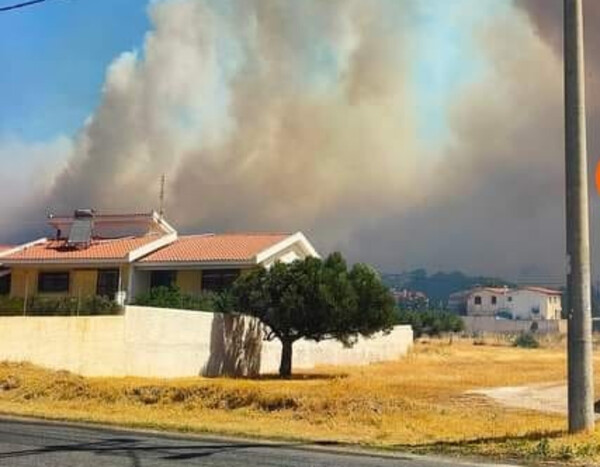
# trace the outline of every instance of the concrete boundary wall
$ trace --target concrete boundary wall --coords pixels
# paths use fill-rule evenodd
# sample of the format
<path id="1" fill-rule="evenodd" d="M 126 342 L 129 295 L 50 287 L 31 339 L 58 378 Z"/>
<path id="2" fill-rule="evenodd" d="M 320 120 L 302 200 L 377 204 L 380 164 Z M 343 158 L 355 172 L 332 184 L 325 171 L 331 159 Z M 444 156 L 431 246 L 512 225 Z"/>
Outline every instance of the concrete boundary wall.
<path id="1" fill-rule="evenodd" d="M 230 375 L 235 376 L 252 376 L 262 373 L 274 373 L 278 370 L 281 347 L 278 342 L 263 342 L 261 324 L 251 317 L 211 313 L 129 306 L 123 316 L 85 317 L 0 317 L 0 361 L 24 361 L 52 369 L 63 369 L 87 376 L 185 377 Z M 319 343 L 300 341 L 294 345 L 294 370 L 309 369 L 319 365 L 360 365 L 399 358 L 406 354 L 412 345 L 413 335 L 410 326 L 397 326 L 389 335 L 379 335 L 369 339 L 362 339 L 352 348 L 348 349 L 338 342 L 328 341 Z"/>
<path id="2" fill-rule="evenodd" d="M 532 326 L 535 322 L 537 329 L 535 332 L 542 334 L 566 334 L 567 330 L 567 320 L 541 320 L 537 321 L 527 320 L 503 320 L 492 317 L 482 317 L 466 316 L 462 318 L 465 325 L 465 331 L 472 333 L 507 334 L 517 334 L 534 330 Z"/>

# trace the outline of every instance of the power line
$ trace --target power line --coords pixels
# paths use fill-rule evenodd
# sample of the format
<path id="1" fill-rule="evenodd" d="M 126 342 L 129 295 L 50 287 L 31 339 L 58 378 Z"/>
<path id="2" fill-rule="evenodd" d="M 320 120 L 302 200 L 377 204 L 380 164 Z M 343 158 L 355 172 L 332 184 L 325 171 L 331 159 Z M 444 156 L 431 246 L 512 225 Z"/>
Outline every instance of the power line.
<path id="1" fill-rule="evenodd" d="M 7 6 L 0 7 L 0 12 L 5 12 L 22 8 L 30 6 L 48 1 L 49 0 L 31 0 L 23 2 Z"/>

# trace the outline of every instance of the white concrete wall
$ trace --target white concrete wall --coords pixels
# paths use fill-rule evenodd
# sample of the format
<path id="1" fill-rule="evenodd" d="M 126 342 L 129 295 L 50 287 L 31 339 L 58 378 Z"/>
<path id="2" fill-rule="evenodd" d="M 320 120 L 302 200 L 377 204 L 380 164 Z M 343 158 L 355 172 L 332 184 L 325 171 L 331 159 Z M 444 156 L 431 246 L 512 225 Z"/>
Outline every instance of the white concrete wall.
<path id="1" fill-rule="evenodd" d="M 293 349 L 293 369 L 310 369 L 316 366 L 326 366 L 330 365 L 343 366 L 361 365 L 384 361 L 396 360 L 406 355 L 413 342 L 413 332 L 411 326 L 396 326 L 390 334 L 381 333 L 371 338 L 361 338 L 352 348 L 346 348 L 340 342 L 328 340 L 317 343 L 313 341 L 302 340 L 295 343 Z M 280 364 L 281 346 L 279 341 L 263 342 L 263 348 L 261 364 L 261 370 L 265 373 L 277 373 Z"/>
<path id="2" fill-rule="evenodd" d="M 532 324 L 536 323 L 538 334 L 565 334 L 567 331 L 567 320 L 547 320 L 543 321 L 537 320 L 498 320 L 492 317 L 476 316 L 467 316 L 462 318 L 465 325 L 465 330 L 470 333 L 499 334 L 517 334 L 523 332 L 527 332 L 532 330 Z"/>
<path id="3" fill-rule="evenodd" d="M 62 369 L 89 376 L 192 377 L 202 374 L 214 376 L 224 374 L 246 375 L 277 372 L 281 349 L 278 342 L 262 343 L 262 330 L 257 321 L 251 318 L 200 312 L 161 309 L 128 306 L 124 316 L 110 317 L 0 317 L 0 361 L 25 361 L 52 369 Z M 394 360 L 406 354 L 412 345 L 412 330 L 407 326 L 400 326 L 388 335 L 360 341 L 354 348 L 347 349 L 337 342 L 330 341 L 319 343 L 300 341 L 294 345 L 294 369 L 305 369 L 320 365 L 358 365 L 387 360 Z"/>

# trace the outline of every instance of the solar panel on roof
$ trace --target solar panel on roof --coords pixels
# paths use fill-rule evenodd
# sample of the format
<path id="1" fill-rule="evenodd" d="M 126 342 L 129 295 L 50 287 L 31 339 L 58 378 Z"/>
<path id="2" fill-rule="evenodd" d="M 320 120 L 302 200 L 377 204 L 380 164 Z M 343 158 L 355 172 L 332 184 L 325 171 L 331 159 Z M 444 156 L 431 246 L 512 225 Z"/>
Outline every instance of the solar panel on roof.
<path id="1" fill-rule="evenodd" d="M 75 219 L 71 227 L 67 244 L 69 246 L 88 246 L 91 240 L 93 224 L 91 219 Z"/>

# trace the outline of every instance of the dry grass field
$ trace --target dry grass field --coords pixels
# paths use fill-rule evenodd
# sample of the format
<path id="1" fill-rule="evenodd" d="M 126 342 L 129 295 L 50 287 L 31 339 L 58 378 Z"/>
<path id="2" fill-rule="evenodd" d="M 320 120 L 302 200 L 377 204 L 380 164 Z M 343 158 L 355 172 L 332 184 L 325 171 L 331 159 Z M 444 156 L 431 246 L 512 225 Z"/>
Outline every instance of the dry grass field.
<path id="1" fill-rule="evenodd" d="M 313 441 L 352 443 L 389 449 L 489 456 L 510 459 L 583 462 L 600 461 L 600 433 L 577 437 L 566 436 L 564 417 L 502 407 L 482 396 L 464 394 L 470 389 L 559 381 L 565 377 L 565 358 L 562 344 L 535 350 L 519 349 L 493 342 L 481 346 L 465 340 L 451 342 L 442 340 L 417 344 L 410 356 L 400 361 L 355 368 L 320 368 L 287 381 L 270 378 L 247 380 L 201 378 L 173 380 L 83 378 L 69 373 L 47 371 L 26 364 L 0 363 L 0 413 L 195 432 L 216 432 L 224 434 Z"/>

